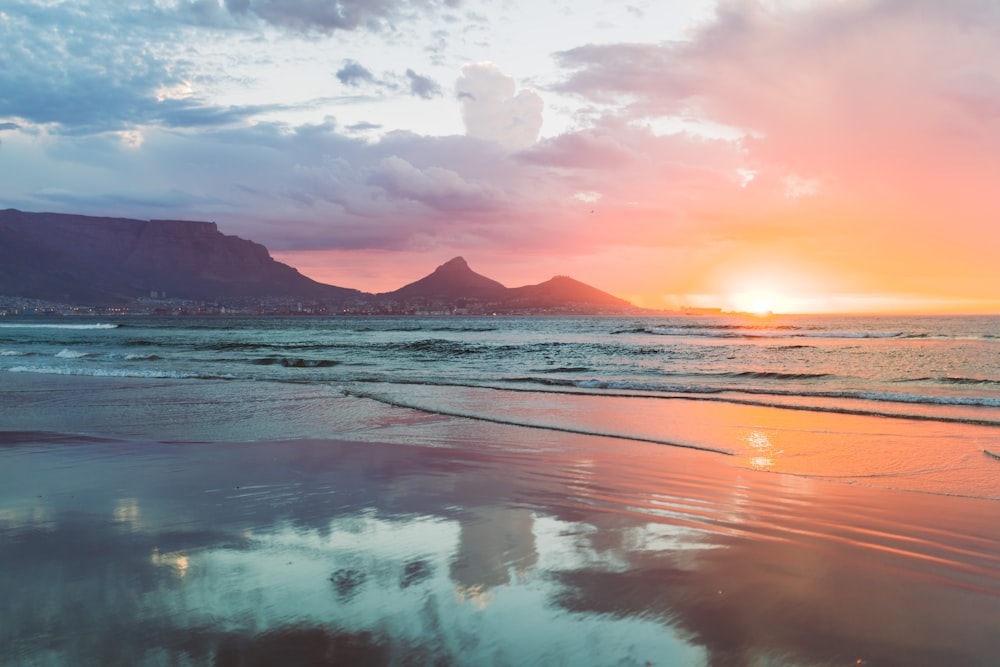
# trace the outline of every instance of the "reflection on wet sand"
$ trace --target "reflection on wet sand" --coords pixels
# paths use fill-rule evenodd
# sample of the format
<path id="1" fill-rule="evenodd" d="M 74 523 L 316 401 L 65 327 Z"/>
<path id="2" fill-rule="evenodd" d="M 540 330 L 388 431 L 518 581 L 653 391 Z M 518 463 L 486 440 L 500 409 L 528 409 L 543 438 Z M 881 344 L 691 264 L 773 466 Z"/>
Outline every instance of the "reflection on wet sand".
<path id="1" fill-rule="evenodd" d="M 527 571 L 537 563 L 538 555 L 535 548 L 534 521 L 533 513 L 529 510 L 492 507 L 480 507 L 472 510 L 461 524 L 458 549 L 450 565 L 450 573 L 460 600 L 468 599 L 483 607 L 491 601 L 493 588 L 510 584 L 512 577 L 524 582 Z"/>
<path id="2" fill-rule="evenodd" d="M 1000 651 L 1000 543 L 997 502 L 885 491 L 764 473 L 721 465 L 707 454 L 569 436 L 550 439 L 544 451 L 494 447 L 454 449 L 329 441 L 204 445 L 83 443 L 70 447 L 38 446 L 28 440 L 0 451 L 0 655 L 2 664 L 185 664 L 252 665 L 360 664 L 789 665 L 871 664 L 986 666 Z"/>

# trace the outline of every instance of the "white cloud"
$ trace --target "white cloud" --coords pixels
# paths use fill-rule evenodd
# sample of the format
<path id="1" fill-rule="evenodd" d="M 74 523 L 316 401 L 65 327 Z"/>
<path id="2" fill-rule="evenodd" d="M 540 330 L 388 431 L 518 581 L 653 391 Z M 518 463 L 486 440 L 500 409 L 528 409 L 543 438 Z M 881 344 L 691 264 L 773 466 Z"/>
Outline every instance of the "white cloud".
<path id="1" fill-rule="evenodd" d="M 498 67 L 491 63 L 465 64 L 461 69 L 461 75 L 456 84 L 456 92 L 462 104 L 463 118 L 468 136 L 493 141 L 511 150 L 526 148 L 536 143 L 542 124 L 543 101 L 537 93 L 524 89 L 516 92 L 514 79 L 502 73 Z"/>

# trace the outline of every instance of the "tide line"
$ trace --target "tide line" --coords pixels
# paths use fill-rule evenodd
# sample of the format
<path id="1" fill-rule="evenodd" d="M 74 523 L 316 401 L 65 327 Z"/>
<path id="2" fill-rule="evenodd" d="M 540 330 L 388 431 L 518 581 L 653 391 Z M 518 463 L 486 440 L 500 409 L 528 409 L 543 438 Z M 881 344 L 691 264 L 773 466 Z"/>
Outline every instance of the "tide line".
<path id="1" fill-rule="evenodd" d="M 353 390 L 344 390 L 345 395 L 373 400 L 386 405 L 416 410 L 424 413 L 458 418 L 462 418 L 505 425 L 567 433 L 596 437 L 602 437 L 648 443 L 666 446 L 707 452 L 730 456 L 735 456 L 734 452 L 729 450 L 704 446 L 680 443 L 625 434 L 591 431 L 565 426 L 532 423 L 498 418 L 485 415 L 438 409 L 413 404 L 366 392 L 361 392 Z"/>

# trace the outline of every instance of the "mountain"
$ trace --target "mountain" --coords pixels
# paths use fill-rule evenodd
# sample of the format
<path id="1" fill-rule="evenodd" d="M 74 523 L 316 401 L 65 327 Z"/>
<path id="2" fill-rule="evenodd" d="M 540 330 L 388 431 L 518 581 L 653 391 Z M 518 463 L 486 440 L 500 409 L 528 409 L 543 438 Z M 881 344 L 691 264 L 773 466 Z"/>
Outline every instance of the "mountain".
<path id="1" fill-rule="evenodd" d="M 508 305 L 526 308 L 538 308 L 551 307 L 558 304 L 565 307 L 580 306 L 597 306 L 609 309 L 631 309 L 635 307 L 626 301 L 569 277 L 565 276 L 557 276 L 540 284 L 509 289 L 504 300 Z"/>
<path id="2" fill-rule="evenodd" d="M 222 235 L 215 223 L 172 220 L 141 220 L 46 213 L 28 213 L 10 209 L 0 211 L 0 293 L 52 301 L 100 304 L 121 303 L 153 293 L 184 299 L 205 300 L 277 296 L 305 298 L 346 299 L 361 295 L 360 291 L 321 284 L 300 274 L 296 269 L 272 259 L 264 246 L 235 236 Z"/>
<path id="3" fill-rule="evenodd" d="M 558 276 L 540 284 L 509 288 L 494 280 L 473 271 L 463 257 L 455 257 L 428 275 L 395 291 L 377 295 L 377 299 L 384 303 L 388 301 L 416 306 L 460 307 L 467 310 L 471 306 L 482 312 L 623 312 L 639 310 L 626 301 L 566 276 Z"/>
<path id="4" fill-rule="evenodd" d="M 569 277 L 559 276 L 540 284 L 511 288 L 472 270 L 464 258 L 456 257 L 436 268 L 431 274 L 391 292 L 374 295 L 352 289 L 322 284 L 301 275 L 296 269 L 274 260 L 263 245 L 221 233 L 214 222 L 170 220 L 143 220 L 49 213 L 29 213 L 9 209 L 0 211 L 0 296 L 26 298 L 68 304 L 104 306 L 130 303 L 141 297 L 172 298 L 204 302 L 221 302 L 247 309 L 246 300 L 259 301 L 271 296 L 308 300 L 352 312 L 382 314 L 407 312 L 462 313 L 622 313 L 640 310 L 627 302 Z"/>
<path id="5" fill-rule="evenodd" d="M 448 301 L 458 299 L 475 299 L 483 301 L 495 300 L 503 296 L 508 289 L 498 282 L 473 271 L 463 257 L 456 257 L 438 267 L 429 275 L 394 291 L 378 296 L 398 300 L 407 300 L 417 298 Z"/>

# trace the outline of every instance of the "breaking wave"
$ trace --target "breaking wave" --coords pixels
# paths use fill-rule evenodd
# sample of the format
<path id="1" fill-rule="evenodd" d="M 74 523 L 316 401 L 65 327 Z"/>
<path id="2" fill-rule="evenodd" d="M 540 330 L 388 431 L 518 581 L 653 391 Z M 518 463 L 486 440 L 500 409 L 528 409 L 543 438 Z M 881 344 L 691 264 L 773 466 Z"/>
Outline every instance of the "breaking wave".
<path id="1" fill-rule="evenodd" d="M 229 380 L 235 379 L 235 376 L 219 374 L 219 375 L 147 369 L 97 368 L 83 368 L 55 366 L 17 366 L 7 369 L 7 372 L 16 373 L 34 373 L 41 374 L 98 377 L 144 378 L 151 379 L 196 379 Z"/>
<path id="2" fill-rule="evenodd" d="M 77 359 L 87 357 L 95 356 L 94 353 L 82 352 L 78 352 L 65 348 L 54 356 L 58 358 L 67 359 Z"/>
<path id="3" fill-rule="evenodd" d="M 5 322 L 0 324 L 0 328 L 24 328 L 47 329 L 87 330 L 114 329 L 118 328 L 122 325 L 116 324 L 97 323 L 93 324 L 67 324 L 45 323 L 25 323 L 15 322 L 11 323 Z"/>

